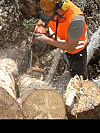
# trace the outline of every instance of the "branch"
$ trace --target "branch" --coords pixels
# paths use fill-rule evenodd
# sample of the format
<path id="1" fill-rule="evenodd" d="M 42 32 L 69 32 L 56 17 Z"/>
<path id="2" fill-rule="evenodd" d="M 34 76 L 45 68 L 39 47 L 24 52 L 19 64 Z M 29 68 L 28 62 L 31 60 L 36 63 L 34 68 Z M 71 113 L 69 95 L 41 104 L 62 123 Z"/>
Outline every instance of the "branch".
<path id="1" fill-rule="evenodd" d="M 50 68 L 49 72 L 45 81 L 49 83 L 50 83 L 53 77 L 53 75 L 55 72 L 57 67 L 62 54 L 61 55 L 62 51 L 62 49 L 61 51 L 58 47 L 57 50 L 54 56 L 54 59 L 52 61 L 52 66 Z"/>
<path id="2" fill-rule="evenodd" d="M 93 34 L 91 37 L 91 40 L 87 47 L 87 65 L 89 62 L 92 58 L 95 52 L 100 46 L 100 26 L 97 31 L 94 33 Z"/>

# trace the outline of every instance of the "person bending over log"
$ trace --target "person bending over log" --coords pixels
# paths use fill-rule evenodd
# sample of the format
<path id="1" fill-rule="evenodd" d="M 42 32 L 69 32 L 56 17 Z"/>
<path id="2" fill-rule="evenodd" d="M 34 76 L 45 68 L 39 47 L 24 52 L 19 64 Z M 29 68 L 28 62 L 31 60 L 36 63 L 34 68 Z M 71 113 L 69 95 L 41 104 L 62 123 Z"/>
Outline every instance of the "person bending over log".
<path id="1" fill-rule="evenodd" d="M 88 43 L 87 26 L 85 20 L 85 18 L 81 10 L 74 4 L 69 0 L 40 0 L 40 6 L 42 10 L 40 12 L 40 19 L 37 24 L 37 26 L 43 23 L 44 26 L 44 22 L 48 25 L 49 29 L 49 36 L 42 34 L 36 38 L 39 39 L 46 42 L 46 43 L 51 45 L 52 46 L 57 47 L 63 50 L 64 52 L 64 60 L 66 63 L 73 78 L 75 74 L 80 75 L 78 76 L 82 75 L 84 79 L 87 79 L 87 56 L 87 47 L 86 47 Z"/>

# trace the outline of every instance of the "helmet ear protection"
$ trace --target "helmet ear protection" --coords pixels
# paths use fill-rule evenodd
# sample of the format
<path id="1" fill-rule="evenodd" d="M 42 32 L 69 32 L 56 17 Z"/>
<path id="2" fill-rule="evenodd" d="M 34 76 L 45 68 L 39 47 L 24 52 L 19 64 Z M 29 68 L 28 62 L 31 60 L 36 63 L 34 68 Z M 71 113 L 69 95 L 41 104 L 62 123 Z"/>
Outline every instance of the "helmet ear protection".
<path id="1" fill-rule="evenodd" d="M 65 11 L 67 10 L 70 5 L 69 2 L 69 0 L 62 0 L 62 2 L 56 2 L 56 9 L 60 9 L 60 8 Z"/>

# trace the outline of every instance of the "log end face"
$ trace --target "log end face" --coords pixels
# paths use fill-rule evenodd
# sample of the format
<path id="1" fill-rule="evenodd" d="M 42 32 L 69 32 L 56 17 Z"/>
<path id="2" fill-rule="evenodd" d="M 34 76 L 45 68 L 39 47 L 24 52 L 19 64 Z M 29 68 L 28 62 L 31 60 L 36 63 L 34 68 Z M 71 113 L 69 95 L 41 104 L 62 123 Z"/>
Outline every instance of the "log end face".
<path id="1" fill-rule="evenodd" d="M 22 104 L 23 111 L 25 119 L 66 119 L 66 110 L 64 101 L 60 94 L 53 90 L 43 89 L 39 90 L 36 90 L 32 92 L 31 93 L 25 100 Z"/>
<path id="2" fill-rule="evenodd" d="M 0 88 L 0 119 L 22 119 L 23 117 L 23 115 L 20 107 L 15 99 L 13 98 L 12 97 L 6 90 L 1 87 Z"/>

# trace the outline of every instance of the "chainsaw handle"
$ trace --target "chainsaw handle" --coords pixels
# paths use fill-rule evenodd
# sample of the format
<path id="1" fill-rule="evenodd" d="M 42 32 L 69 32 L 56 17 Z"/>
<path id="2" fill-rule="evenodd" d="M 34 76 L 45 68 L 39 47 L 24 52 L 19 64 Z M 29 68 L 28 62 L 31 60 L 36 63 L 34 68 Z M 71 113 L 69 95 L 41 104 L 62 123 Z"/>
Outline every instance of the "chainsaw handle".
<path id="1" fill-rule="evenodd" d="M 38 33 L 41 34 L 46 34 L 46 28 L 42 25 L 38 26 L 40 25 L 36 25 L 34 31 L 34 32 L 38 34 Z"/>
<path id="2" fill-rule="evenodd" d="M 41 35 L 34 32 L 32 34 L 33 37 L 39 37 Z"/>
<path id="3" fill-rule="evenodd" d="M 36 24 L 37 26 L 41 26 L 45 27 L 46 26 L 45 22 L 44 22 L 40 19 L 39 18 Z"/>

